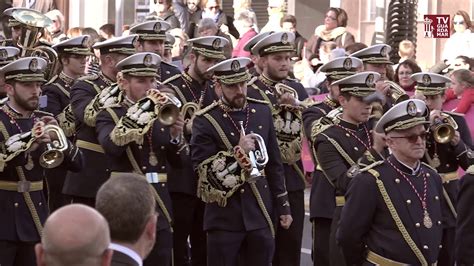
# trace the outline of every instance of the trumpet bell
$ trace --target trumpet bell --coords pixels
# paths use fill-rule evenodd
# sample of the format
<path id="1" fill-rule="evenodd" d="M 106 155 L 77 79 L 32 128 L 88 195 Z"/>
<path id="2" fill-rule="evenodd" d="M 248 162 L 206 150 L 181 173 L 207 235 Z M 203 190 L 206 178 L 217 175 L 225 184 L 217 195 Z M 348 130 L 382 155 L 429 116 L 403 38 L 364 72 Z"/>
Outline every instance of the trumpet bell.
<path id="1" fill-rule="evenodd" d="M 54 132 L 57 136 L 58 139 L 51 142 L 46 145 L 46 150 L 40 155 L 39 162 L 42 167 L 49 169 L 54 168 L 58 166 L 63 162 L 64 158 L 64 151 L 67 149 L 68 145 L 67 139 L 65 135 L 63 130 L 59 127 L 54 125 L 47 125 L 44 129 L 44 134 L 48 134 L 50 132 Z"/>
<path id="2" fill-rule="evenodd" d="M 47 169 L 49 169 L 54 168 L 58 166 L 63 162 L 64 158 L 64 154 L 61 152 L 57 150 L 47 150 L 47 151 L 43 153 L 41 157 L 42 159 L 39 161 L 41 166 Z"/>
<path id="3" fill-rule="evenodd" d="M 158 119 L 162 125 L 167 126 L 173 125 L 176 121 L 180 113 L 179 109 L 176 105 L 172 104 L 166 104 L 160 108 L 159 115 Z"/>
<path id="4" fill-rule="evenodd" d="M 404 89 L 396 83 L 392 81 L 387 80 L 383 82 L 389 84 L 390 88 L 388 93 L 391 100 L 393 104 L 396 104 L 406 100 L 410 99 L 410 96 L 406 93 Z"/>
<path id="5" fill-rule="evenodd" d="M 444 144 L 449 143 L 453 138 L 455 134 L 455 130 L 450 124 L 441 122 L 442 123 L 437 124 L 433 126 L 433 133 L 434 139 L 437 143 Z"/>

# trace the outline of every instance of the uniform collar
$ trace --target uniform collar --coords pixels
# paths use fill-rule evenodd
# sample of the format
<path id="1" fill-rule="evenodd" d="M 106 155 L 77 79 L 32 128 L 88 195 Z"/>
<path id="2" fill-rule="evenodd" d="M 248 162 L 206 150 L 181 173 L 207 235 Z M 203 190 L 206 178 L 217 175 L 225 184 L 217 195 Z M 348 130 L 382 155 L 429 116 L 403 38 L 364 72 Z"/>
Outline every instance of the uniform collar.
<path id="1" fill-rule="evenodd" d="M 337 108 L 339 105 L 339 103 L 335 100 L 329 97 L 329 95 L 327 95 L 324 100 L 323 102 L 327 105 L 333 109 Z"/>
<path id="2" fill-rule="evenodd" d="M 363 123 L 355 124 L 347 121 L 343 119 L 342 120 L 342 115 L 341 113 L 338 117 L 339 121 L 339 125 L 345 128 L 352 130 L 356 130 L 356 131 L 362 128 L 364 128 L 363 127 L 365 123 Z"/>
<path id="3" fill-rule="evenodd" d="M 262 73 L 259 77 L 259 78 L 265 85 L 273 87 L 274 86 L 279 82 L 274 80 L 273 80 L 267 77 Z"/>
<path id="4" fill-rule="evenodd" d="M 63 81 L 66 85 L 67 86 L 69 87 L 70 86 L 74 83 L 75 79 L 69 76 L 62 71 L 61 72 L 59 75 L 59 79 Z"/>
<path id="5" fill-rule="evenodd" d="M 131 249 L 122 245 L 114 243 L 110 243 L 109 248 L 115 251 L 117 251 L 127 255 L 128 256 L 138 263 L 139 266 L 142 266 L 143 264 L 142 258 L 138 255 L 138 253 Z"/>
<path id="6" fill-rule="evenodd" d="M 226 103 L 224 99 L 221 98 L 218 102 L 219 106 L 226 112 L 235 112 L 242 111 L 247 107 L 248 103 L 248 101 L 246 101 L 246 102 L 242 108 L 236 108 L 232 107 L 227 103 Z"/>
<path id="7" fill-rule="evenodd" d="M 421 165 L 420 161 L 418 161 L 416 166 L 413 168 L 400 161 L 396 158 L 394 154 L 393 154 L 389 157 L 394 159 L 390 159 L 391 162 L 395 164 L 398 169 L 407 174 L 412 175 L 418 175 L 420 171 L 421 167 Z"/>
<path id="8" fill-rule="evenodd" d="M 99 78 L 103 80 L 107 85 L 108 86 L 112 85 L 115 82 L 109 78 L 108 77 L 104 75 L 102 71 L 100 71 L 98 75 L 99 75 Z"/>
<path id="9" fill-rule="evenodd" d="M 2 106 L 2 110 L 8 114 L 11 118 L 16 119 L 26 118 L 30 118 L 34 116 L 34 110 L 29 117 L 25 117 L 19 112 L 9 105 L 8 101 L 6 104 Z"/>

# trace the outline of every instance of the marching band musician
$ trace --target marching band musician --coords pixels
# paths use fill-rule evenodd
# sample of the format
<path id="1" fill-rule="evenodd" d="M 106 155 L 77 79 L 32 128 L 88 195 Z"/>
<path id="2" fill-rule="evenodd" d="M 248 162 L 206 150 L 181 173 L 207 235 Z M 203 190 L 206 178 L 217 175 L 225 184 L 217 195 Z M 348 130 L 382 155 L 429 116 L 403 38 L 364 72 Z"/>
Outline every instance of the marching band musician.
<path id="1" fill-rule="evenodd" d="M 375 127 L 375 131 L 379 134 L 386 134 L 386 142 L 391 152 L 390 156 L 382 161 L 378 161 L 354 173 L 346 194 L 346 203 L 343 208 L 337 235 L 338 244 L 342 248 L 347 265 L 436 265 L 440 248 L 443 228 L 442 221 L 444 215 L 442 204 L 443 199 L 441 179 L 434 169 L 420 161 L 425 154 L 425 142 L 427 134 L 427 109 L 423 101 L 413 99 L 404 101 L 394 106 L 383 115 Z"/>
<path id="2" fill-rule="evenodd" d="M 171 167 L 168 173 L 170 178 L 168 184 L 173 205 L 174 221 L 174 253 L 175 265 L 183 266 L 186 262 L 184 260 L 187 256 L 188 237 L 190 236 L 191 244 L 191 257 L 192 265 L 206 265 L 206 244 L 205 235 L 202 228 L 202 222 L 204 211 L 204 204 L 196 195 L 198 178 L 191 164 L 185 163 L 190 161 L 189 147 L 184 147 L 188 149 L 180 153 L 183 164 L 182 168 Z M 168 79 L 165 84 L 172 88 L 185 108 L 184 113 L 188 110 L 187 106 L 191 106 L 191 112 L 195 112 L 207 106 L 217 99 L 214 90 L 211 86 L 212 72 L 208 72 L 207 70 L 225 58 L 224 53 L 224 46 L 228 43 L 227 39 L 217 36 L 207 36 L 188 40 L 188 45 L 192 48 L 188 56 L 190 63 L 190 67 L 181 74 Z M 183 133 L 188 143 L 191 138 L 192 123 L 194 116 L 192 113 L 184 114 L 185 124 Z"/>
<path id="3" fill-rule="evenodd" d="M 102 148 L 98 142 L 94 127 L 95 125 L 95 120 L 98 110 L 94 108 L 95 100 L 99 101 L 110 95 L 106 94 L 101 98 L 96 95 L 102 96 L 102 92 L 116 81 L 117 70 L 116 63 L 128 56 L 135 53 L 135 48 L 134 43 L 136 35 L 129 36 L 111 39 L 97 43 L 92 48 L 100 50 L 101 71 L 97 74 L 81 77 L 71 88 L 70 94 L 71 98 L 71 108 L 75 116 L 76 136 L 76 145 L 80 148 L 84 155 L 84 161 L 87 166 L 77 173 L 68 172 L 63 188 L 63 193 L 70 196 L 72 202 L 85 204 L 94 208 L 95 196 L 100 186 L 106 181 L 110 174 L 104 162 L 106 159 Z M 107 97 L 111 99 L 118 99 L 118 96 Z"/>
<path id="4" fill-rule="evenodd" d="M 263 65 L 262 67 L 260 57 L 258 54 L 254 54 L 252 50 L 252 47 L 261 40 L 266 37 L 275 32 L 271 31 L 267 31 L 269 32 L 261 32 L 256 35 L 246 42 L 243 48 L 244 51 L 250 52 L 250 57 L 252 61 L 253 65 L 253 66 L 249 68 L 249 71 L 252 76 L 259 76 L 263 69 Z"/>
<path id="5" fill-rule="evenodd" d="M 12 46 L 8 46 L 4 47 L 0 47 L 0 67 L 2 67 L 16 60 L 20 52 L 21 51 L 17 48 Z M 5 81 L 3 76 L 0 76 L 0 106 L 1 106 L 7 102 L 8 100 L 4 86 L 5 85 Z"/>
<path id="6" fill-rule="evenodd" d="M 442 111 L 442 107 L 445 97 L 445 92 L 448 84 L 451 80 L 449 78 L 433 73 L 416 73 L 410 77 L 417 82 L 416 89 L 416 94 L 422 97 L 431 112 L 430 117 L 432 124 L 431 129 L 426 141 L 427 148 L 423 161 L 427 163 L 439 173 L 443 182 L 443 196 L 446 204 L 445 208 L 449 211 L 443 224 L 444 228 L 442 246 L 443 244 L 438 261 L 439 265 L 445 265 L 449 266 L 454 265 L 454 245 L 455 237 L 457 196 L 459 191 L 459 177 L 457 171 L 459 167 L 465 170 L 469 167 L 469 160 L 468 155 L 472 156 L 472 142 L 469 128 L 462 114 L 451 112 Z M 435 130 L 436 125 L 445 123 L 444 127 L 451 127 L 451 132 L 444 133 L 443 129 Z"/>
<path id="7" fill-rule="evenodd" d="M 15 10 L 22 10 L 20 9 L 26 10 L 26 8 L 10 7 L 12 8 L 8 8 L 3 11 L 3 16 L 9 17 L 8 18 L 8 22 L 7 26 L 10 28 L 11 32 L 11 39 L 7 39 L 3 40 L 2 45 L 3 46 L 9 46 L 18 47 L 19 49 L 18 43 L 21 33 L 21 23 L 15 19 L 12 15 Z"/>
<path id="8" fill-rule="evenodd" d="M 282 228 L 288 229 L 292 222 L 290 206 L 284 182 L 284 172 L 270 110 L 265 102 L 247 97 L 247 81 L 251 78 L 246 67 L 251 60 L 247 58 L 233 58 L 219 63 L 208 70 L 214 72 L 218 94 L 222 95 L 220 100 L 199 111 L 194 119 L 191 142 L 192 161 L 199 176 L 198 187 L 198 195 L 206 204 L 204 219 L 204 229 L 207 233 L 207 258 L 209 266 L 235 265 L 240 256 L 242 265 L 271 265 L 275 244 L 275 231 L 273 218 L 277 218 Z"/>
<path id="9" fill-rule="evenodd" d="M 172 265 L 172 236 L 171 221 L 172 217 L 171 202 L 167 186 L 167 162 L 179 166 L 179 155 L 178 151 L 184 122 L 181 116 L 175 118 L 175 122 L 171 126 L 166 126 L 156 117 L 162 115 L 156 111 L 160 108 L 162 93 L 156 89 L 156 80 L 161 59 L 158 55 L 151 53 L 138 53 L 124 59 L 117 64 L 117 68 L 123 76 L 120 85 L 124 95 L 123 100 L 115 106 L 105 108 L 98 114 L 96 122 L 96 130 L 99 142 L 103 148 L 110 166 L 111 176 L 118 172 L 133 172 L 143 175 L 154 189 L 159 217 L 157 225 L 157 240 L 153 249 L 143 265 Z"/>
<path id="10" fill-rule="evenodd" d="M 170 24 L 164 21 L 160 20 L 153 21 L 147 21 L 138 24 L 130 28 L 130 34 L 138 34 L 137 52 L 153 52 L 162 57 L 164 53 L 166 37 L 166 32 L 171 28 Z M 181 73 L 181 71 L 175 66 L 171 64 L 161 60 L 158 72 L 158 81 L 163 82 L 167 79 Z"/>
<path id="11" fill-rule="evenodd" d="M 339 87 L 340 94 L 338 100 L 342 107 L 342 113 L 333 118 L 333 123 L 320 124 L 316 132 L 312 132 L 314 138 L 312 143 L 317 164 L 315 178 L 325 178 L 335 190 L 335 199 L 328 202 L 329 206 L 335 204 L 329 238 L 329 255 L 330 265 L 345 265 L 344 258 L 340 255 L 340 251 L 335 242 L 336 233 L 341 211 L 345 203 L 344 195 L 353 174 L 357 170 L 359 160 L 371 156 L 379 160 L 384 147 L 381 135 L 372 135 L 371 131 L 372 127 L 369 121 L 371 113 L 371 106 L 369 101 L 375 96 L 375 83 L 381 75 L 375 72 L 361 72 L 336 81 L 331 84 Z M 317 204 L 314 196 L 311 200 L 312 205 Z"/>
<path id="12" fill-rule="evenodd" d="M 275 265 L 300 265 L 300 260 L 304 220 L 304 190 L 306 186 L 301 159 L 302 124 L 301 113 L 303 107 L 299 103 L 309 97 L 302 84 L 288 78 L 291 54 L 294 50 L 293 44 L 295 37 L 293 33 L 287 32 L 281 32 L 268 35 L 255 44 L 252 49 L 253 54 L 258 54 L 263 67 L 261 75 L 249 83 L 248 96 L 266 101 L 272 111 L 277 136 L 285 173 L 285 182 L 292 211 L 293 223 L 289 230 L 281 230 L 281 227 L 277 228 L 275 257 L 273 263 Z M 279 86 L 285 86 L 287 91 L 278 91 Z"/>
<path id="13" fill-rule="evenodd" d="M 44 145 L 51 142 L 54 137 L 45 127 L 57 126 L 56 120 L 48 113 L 37 110 L 41 91 L 41 84 L 45 81 L 43 72 L 47 63 L 43 58 L 25 57 L 10 63 L 0 69 L 0 75 L 3 75 L 6 82 L 5 87 L 10 100 L 0 108 L 1 155 L 0 162 L 0 201 L 3 205 L 0 209 L 0 227 L 0 265 L 12 265 L 31 266 L 35 265 L 34 245 L 41 240 L 42 226 L 49 212 L 43 192 L 43 181 L 45 177 L 44 167 L 49 167 L 49 158 L 43 157 Z M 82 158 L 79 150 L 66 141 L 62 143 L 64 160 L 62 163 L 67 165 L 70 170 L 77 171 L 82 167 Z"/>
<path id="14" fill-rule="evenodd" d="M 457 199 L 457 207 L 456 205 L 457 216 L 455 250 L 455 261 L 456 265 L 474 265 L 474 248 L 472 244 L 474 243 L 472 229 L 474 226 L 474 213 L 472 210 L 472 204 L 474 197 L 474 156 L 471 156 L 470 161 L 470 166 L 466 171 L 465 175 L 460 178 L 459 187 L 459 191 Z"/>
<path id="15" fill-rule="evenodd" d="M 71 140 L 75 130 L 75 122 L 74 115 L 70 107 L 70 93 L 71 87 L 77 79 L 85 75 L 85 67 L 87 56 L 92 55 L 88 42 L 90 37 L 85 35 L 62 41 L 52 47 L 57 51 L 62 68 L 61 72 L 42 87 L 43 94 L 47 96 L 47 106 L 42 109 L 54 115 L 63 131 Z M 66 168 L 55 168 L 48 171 L 47 175 L 55 178 L 47 178 L 49 195 L 48 202 L 51 212 L 66 204 L 67 198 L 61 193 L 67 172 Z"/>
<path id="16" fill-rule="evenodd" d="M 313 227 L 313 251 L 312 256 L 314 265 L 329 265 L 329 241 L 330 229 L 335 207 L 335 189 L 326 178 L 315 171 L 313 176 L 310 199 L 310 217 Z M 338 85 L 331 85 L 336 81 L 354 74 L 362 67 L 362 61 L 354 57 L 340 57 L 332 60 L 320 67 L 320 71 L 326 73 L 329 92 L 323 101 L 318 102 L 311 105 L 303 111 L 302 115 L 305 134 L 308 140 L 312 143 L 313 129 L 315 133 L 320 127 L 320 123 L 331 123 L 331 119 L 321 119 L 332 111 L 339 107 L 338 97 L 340 93 Z M 313 158 L 314 156 L 315 147 L 313 147 Z M 315 166 L 317 162 L 313 159 Z"/>

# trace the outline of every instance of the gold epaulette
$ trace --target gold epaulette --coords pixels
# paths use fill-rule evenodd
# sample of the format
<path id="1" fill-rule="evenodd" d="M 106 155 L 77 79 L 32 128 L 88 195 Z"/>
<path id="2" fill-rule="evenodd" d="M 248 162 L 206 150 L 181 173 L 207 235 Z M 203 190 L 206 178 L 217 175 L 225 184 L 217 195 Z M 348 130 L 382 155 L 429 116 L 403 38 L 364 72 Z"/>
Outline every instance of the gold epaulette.
<path id="1" fill-rule="evenodd" d="M 316 105 L 321 103 L 323 101 L 315 101 L 313 98 L 309 97 L 304 100 L 300 102 L 300 105 L 306 108 L 308 108 Z"/>
<path id="2" fill-rule="evenodd" d="M 375 170 L 373 168 L 384 163 L 384 162 L 382 159 L 381 161 L 377 161 L 360 169 L 360 172 L 364 172 L 367 171 L 374 175 L 374 172 L 370 171 L 372 170 L 376 172 L 377 174 L 379 173 Z"/>
<path id="3" fill-rule="evenodd" d="M 421 162 L 421 163 L 432 170 L 437 173 L 438 172 L 435 168 L 428 164 L 424 162 Z"/>
<path id="4" fill-rule="evenodd" d="M 35 114 L 39 114 L 44 115 L 51 116 L 55 117 L 54 116 L 52 113 L 40 110 L 35 110 L 34 112 Z"/>
<path id="5" fill-rule="evenodd" d="M 99 78 L 99 75 L 95 74 L 89 74 L 91 75 L 87 75 L 79 78 L 76 80 L 95 80 Z"/>
<path id="6" fill-rule="evenodd" d="M 269 104 L 269 102 L 264 100 L 254 99 L 256 98 L 247 97 L 247 100 L 251 101 L 249 102 L 259 103 L 267 105 Z"/>
<path id="7" fill-rule="evenodd" d="M 452 116 L 460 116 L 464 117 L 466 115 L 464 114 L 455 112 L 447 111 L 442 111 L 442 112 Z"/>
<path id="8" fill-rule="evenodd" d="M 334 123 L 329 123 L 325 121 L 330 121 L 325 117 L 320 118 L 320 119 L 313 121 L 313 123 L 311 127 L 311 133 L 310 140 L 313 141 L 316 139 L 317 135 L 323 132 L 327 129 L 331 127 L 333 124 Z"/>
<path id="9" fill-rule="evenodd" d="M 253 76 L 247 83 L 247 86 L 253 85 L 254 84 L 257 79 L 258 81 L 258 77 L 257 76 Z"/>
<path id="10" fill-rule="evenodd" d="M 163 81 L 162 84 L 166 84 L 182 76 L 180 75 L 182 74 L 178 74 L 174 75 Z"/>
<path id="11" fill-rule="evenodd" d="M 287 77 L 286 80 L 294 82 L 300 82 L 298 80 L 293 78 Z"/>
<path id="12" fill-rule="evenodd" d="M 59 75 L 57 75 L 53 76 L 48 82 L 46 82 L 43 86 L 49 85 L 56 81 L 58 79 Z"/>
<path id="13" fill-rule="evenodd" d="M 200 110 L 195 113 L 196 116 L 200 116 L 205 114 L 206 113 L 211 110 L 219 104 L 217 103 L 219 102 L 215 101 L 213 103 Z"/>
<path id="14" fill-rule="evenodd" d="M 466 173 L 473 175 L 474 175 L 474 165 L 471 165 L 471 167 L 470 165 L 466 171 Z"/>

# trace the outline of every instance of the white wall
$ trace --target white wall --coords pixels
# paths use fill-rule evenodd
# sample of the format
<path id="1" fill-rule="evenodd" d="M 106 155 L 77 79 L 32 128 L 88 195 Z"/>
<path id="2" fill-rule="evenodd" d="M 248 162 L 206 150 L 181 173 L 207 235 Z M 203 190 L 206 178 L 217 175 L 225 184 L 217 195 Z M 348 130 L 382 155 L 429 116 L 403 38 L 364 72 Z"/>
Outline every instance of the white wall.
<path id="1" fill-rule="evenodd" d="M 100 26 L 108 23 L 108 0 L 74 0 L 69 2 L 69 28 L 74 27 L 92 27 L 98 30 Z"/>

